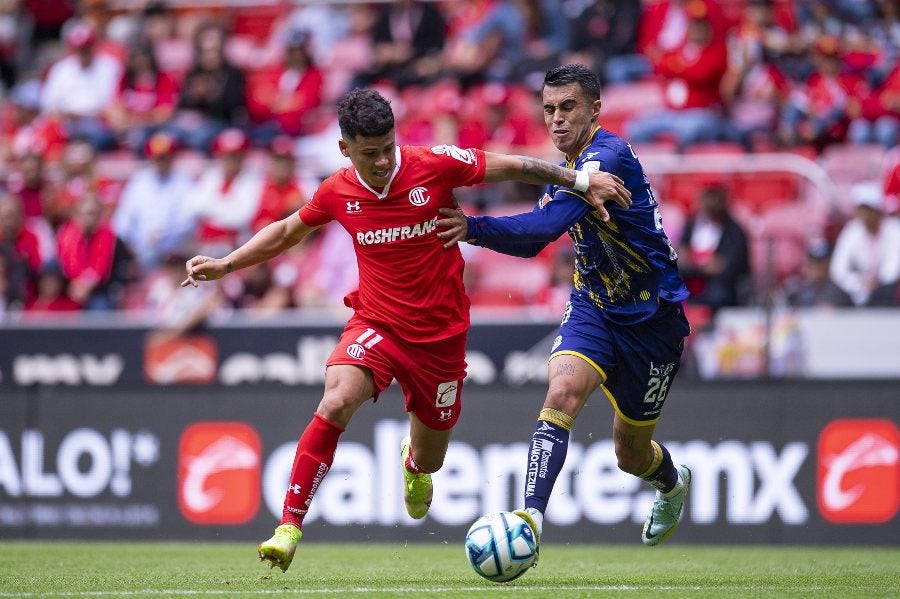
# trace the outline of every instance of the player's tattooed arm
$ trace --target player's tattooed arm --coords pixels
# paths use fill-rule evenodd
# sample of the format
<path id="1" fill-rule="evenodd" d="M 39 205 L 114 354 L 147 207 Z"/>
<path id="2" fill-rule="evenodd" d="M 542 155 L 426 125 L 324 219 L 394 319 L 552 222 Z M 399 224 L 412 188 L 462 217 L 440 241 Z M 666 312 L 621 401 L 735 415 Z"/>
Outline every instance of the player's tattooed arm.
<path id="1" fill-rule="evenodd" d="M 631 205 L 631 194 L 620 178 L 611 173 L 600 171 L 585 172 L 561 167 L 540 159 L 530 157 L 509 155 L 485 152 L 486 169 L 483 182 L 494 182 L 508 180 L 515 180 L 533 184 L 548 184 L 568 187 L 583 193 L 585 200 L 594 206 L 604 221 L 609 220 L 609 215 L 604 206 L 605 202 L 612 201 L 626 209 Z"/>

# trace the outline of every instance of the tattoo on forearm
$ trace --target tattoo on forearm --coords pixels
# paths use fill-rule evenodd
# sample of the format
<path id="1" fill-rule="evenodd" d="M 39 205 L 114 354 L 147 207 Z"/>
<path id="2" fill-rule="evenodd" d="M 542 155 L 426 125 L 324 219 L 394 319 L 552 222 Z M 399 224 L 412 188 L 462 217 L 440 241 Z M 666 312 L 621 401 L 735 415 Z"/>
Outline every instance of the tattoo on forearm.
<path id="1" fill-rule="evenodd" d="M 567 185 L 566 175 L 567 170 L 551 163 L 545 161 L 522 156 L 522 172 L 531 183 L 548 183 L 562 185 Z"/>
<path id="2" fill-rule="evenodd" d="M 616 443 L 620 446 L 626 448 L 631 448 L 634 446 L 635 438 L 633 435 L 628 435 L 621 432 L 616 432 L 615 437 Z"/>
<path id="3" fill-rule="evenodd" d="M 575 372 L 575 367 L 571 364 L 567 364 L 563 363 L 558 365 L 556 374 L 564 376 L 574 376 Z"/>

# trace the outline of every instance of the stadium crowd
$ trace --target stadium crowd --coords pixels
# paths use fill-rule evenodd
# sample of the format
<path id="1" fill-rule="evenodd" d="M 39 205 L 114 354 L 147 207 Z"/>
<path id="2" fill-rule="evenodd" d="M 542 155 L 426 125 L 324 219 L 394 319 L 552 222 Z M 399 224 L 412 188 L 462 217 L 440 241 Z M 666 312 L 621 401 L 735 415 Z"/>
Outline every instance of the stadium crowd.
<path id="1" fill-rule="evenodd" d="M 900 3 L 890 0 L 474 0 L 315 3 L 70 0 L 2 0 L 0 4 L 0 181 L 0 321 L 84 310 L 147 310 L 158 321 L 190 326 L 199 315 L 244 308 L 338 307 L 357 281 L 350 239 L 336 227 L 325 227 L 286 255 L 230 278 L 208 295 L 177 293 L 185 258 L 198 252 L 221 256 L 264 226 L 301 206 L 320 180 L 341 164 L 334 102 L 351 87 L 374 86 L 393 101 L 399 142 L 426 145 L 446 143 L 557 159 L 542 120 L 537 91 L 548 67 L 578 61 L 595 69 L 605 84 L 601 124 L 631 140 L 639 156 L 649 153 L 755 154 L 788 151 L 815 161 L 841 182 L 846 201 L 821 224 L 805 223 L 802 211 L 775 213 L 798 243 L 774 280 L 776 299 L 792 305 L 900 305 L 900 154 L 895 149 L 900 129 Z M 761 301 L 756 225 L 767 215 L 770 189 L 719 174 L 714 177 L 670 177 L 656 190 L 696 304 L 712 309 Z M 524 306 L 556 315 L 571 283 L 569 240 L 565 237 L 537 260 L 522 261 L 468 248 L 466 279 L 474 306 Z M 475 187 L 458 197 L 472 211 L 508 213 L 540 196 L 532 187 L 511 184 Z M 796 182 L 788 183 L 787 203 L 803 207 Z"/>

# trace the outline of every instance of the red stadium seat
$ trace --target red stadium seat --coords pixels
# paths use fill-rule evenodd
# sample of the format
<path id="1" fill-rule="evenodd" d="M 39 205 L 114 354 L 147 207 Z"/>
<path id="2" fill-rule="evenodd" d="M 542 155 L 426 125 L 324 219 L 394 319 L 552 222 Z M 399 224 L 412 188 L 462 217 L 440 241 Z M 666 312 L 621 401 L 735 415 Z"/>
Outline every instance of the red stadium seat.
<path id="1" fill-rule="evenodd" d="M 742 204 L 755 213 L 759 213 L 769 208 L 799 199 L 799 183 L 796 176 L 790 173 L 766 172 L 758 173 L 742 173 L 734 175 L 732 181 L 732 196 L 734 201 Z"/>

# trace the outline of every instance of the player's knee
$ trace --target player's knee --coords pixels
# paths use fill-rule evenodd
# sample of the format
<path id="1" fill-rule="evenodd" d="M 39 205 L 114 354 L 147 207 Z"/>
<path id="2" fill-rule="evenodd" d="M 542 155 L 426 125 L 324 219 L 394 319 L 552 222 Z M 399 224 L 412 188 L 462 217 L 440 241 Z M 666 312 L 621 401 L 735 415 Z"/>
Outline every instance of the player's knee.
<path id="1" fill-rule="evenodd" d="M 581 397 L 575 390 L 563 385 L 551 385 L 548 390 L 544 405 L 544 407 L 556 409 L 570 415 L 577 413 L 579 404 Z"/>
<path id="2" fill-rule="evenodd" d="M 317 409 L 317 413 L 342 427 L 346 427 L 355 412 L 362 403 L 350 395 L 339 393 L 326 393 L 321 400 Z"/>

